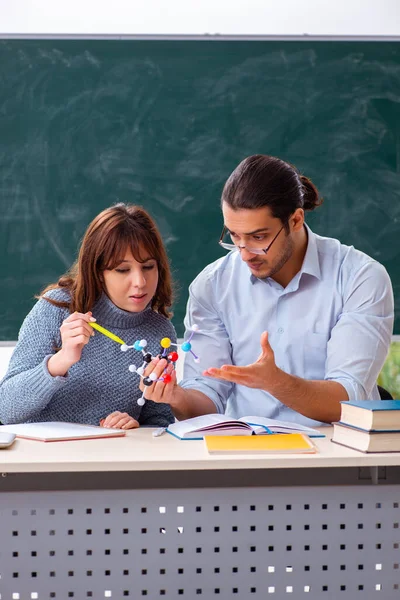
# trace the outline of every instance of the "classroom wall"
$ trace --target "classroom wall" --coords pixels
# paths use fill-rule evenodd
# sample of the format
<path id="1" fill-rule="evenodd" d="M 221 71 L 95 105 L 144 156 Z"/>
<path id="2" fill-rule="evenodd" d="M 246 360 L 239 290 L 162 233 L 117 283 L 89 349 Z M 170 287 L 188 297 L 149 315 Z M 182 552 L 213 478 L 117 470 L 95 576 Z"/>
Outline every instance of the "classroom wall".
<path id="1" fill-rule="evenodd" d="M 0 33 L 51 34 L 147 34 L 170 35 L 178 34 L 265 35 L 298 35 L 395 36 L 400 34 L 399 16 L 399 0 L 337 0 L 333 2 L 329 0 L 288 0 L 280 3 L 275 0 L 249 0 L 245 3 L 231 0 L 196 0 L 148 0 L 144 2 L 136 0 L 71 0 L 67 2 L 55 2 L 51 0 L 0 0 Z"/>
<path id="2" fill-rule="evenodd" d="M 7 370 L 8 364 L 15 346 L 14 347 L 14 342 L 11 342 L 6 345 L 0 345 L 0 381 L 4 376 Z"/>
<path id="3" fill-rule="evenodd" d="M 120 34 L 133 35 L 216 35 L 233 36 L 238 35 L 257 36 L 361 36 L 400 36 L 399 0 L 382 0 L 378 3 L 374 0 L 335 0 L 308 0 L 301 2 L 294 0 L 278 3 L 274 0 L 247 0 L 245 9 L 243 2 L 204 0 L 200 3 L 187 0 L 149 0 L 145 3 L 134 0 L 115 0 L 111 3 L 104 0 L 72 0 L 62 3 L 48 0 L 0 0 L 0 37 L 14 34 L 31 35 L 73 34 L 82 35 Z M 5 372 L 13 347 L 0 345 L 0 379 Z"/>

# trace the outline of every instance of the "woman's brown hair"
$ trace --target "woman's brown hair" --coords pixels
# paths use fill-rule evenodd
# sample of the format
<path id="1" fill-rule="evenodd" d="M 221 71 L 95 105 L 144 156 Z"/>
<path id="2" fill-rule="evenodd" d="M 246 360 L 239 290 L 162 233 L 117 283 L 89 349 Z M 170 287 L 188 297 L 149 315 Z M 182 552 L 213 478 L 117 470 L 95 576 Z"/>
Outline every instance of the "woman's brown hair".
<path id="1" fill-rule="evenodd" d="M 142 207 L 120 203 L 102 211 L 89 225 L 83 238 L 80 248 L 78 258 L 70 270 L 55 283 L 48 285 L 38 297 L 43 298 L 56 306 L 68 308 L 71 313 L 77 311 L 83 313 L 92 310 L 95 303 L 105 290 L 102 280 L 102 271 L 116 268 L 124 259 L 126 251 L 130 249 L 135 259 L 139 262 L 143 262 L 150 257 L 156 260 L 158 267 L 158 283 L 156 292 L 151 302 L 151 308 L 170 319 L 171 313 L 167 310 L 172 304 L 172 280 L 168 258 L 159 232 L 155 223 L 148 213 Z M 51 289 L 67 289 L 71 297 L 69 302 L 64 302 L 45 297 L 46 293 Z M 140 250 L 147 252 L 145 257 L 140 257 Z"/>

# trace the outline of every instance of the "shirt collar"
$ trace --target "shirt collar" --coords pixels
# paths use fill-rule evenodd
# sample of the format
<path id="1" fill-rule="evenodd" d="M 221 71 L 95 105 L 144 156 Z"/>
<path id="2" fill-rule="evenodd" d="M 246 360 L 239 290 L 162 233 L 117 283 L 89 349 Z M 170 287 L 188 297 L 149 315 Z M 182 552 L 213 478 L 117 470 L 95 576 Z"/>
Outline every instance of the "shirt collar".
<path id="1" fill-rule="evenodd" d="M 316 236 L 305 223 L 306 232 L 307 230 L 308 240 L 307 248 L 300 273 L 300 274 L 305 273 L 314 276 L 319 279 L 322 277 L 321 272 L 318 253 L 317 243 Z"/>
<path id="2" fill-rule="evenodd" d="M 306 253 L 303 262 L 302 266 L 298 275 L 298 279 L 299 281 L 303 273 L 311 275 L 319 279 L 322 277 L 320 267 L 317 244 L 316 235 L 312 231 L 307 224 L 304 224 L 307 232 L 308 240 Z M 256 277 L 250 272 L 250 280 L 252 284 L 260 280 Z M 247 265 L 244 266 L 248 269 Z"/>

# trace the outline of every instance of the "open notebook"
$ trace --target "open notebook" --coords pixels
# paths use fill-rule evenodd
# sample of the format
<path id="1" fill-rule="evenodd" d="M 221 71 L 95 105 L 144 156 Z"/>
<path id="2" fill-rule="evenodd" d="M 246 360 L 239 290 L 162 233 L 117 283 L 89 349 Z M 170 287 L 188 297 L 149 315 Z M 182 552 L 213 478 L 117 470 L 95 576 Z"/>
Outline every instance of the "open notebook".
<path id="1" fill-rule="evenodd" d="M 39 422 L 34 423 L 7 425 L 0 426 L 0 432 L 7 432 L 16 434 L 17 437 L 47 442 L 58 441 L 77 440 L 99 438 L 118 437 L 126 435 L 126 430 L 99 427 L 95 426 L 63 422 Z"/>
<path id="2" fill-rule="evenodd" d="M 202 439 L 205 435 L 210 436 L 254 435 L 278 433 L 303 433 L 311 437 L 325 437 L 324 434 L 315 429 L 311 428 L 295 423 L 254 416 L 244 416 L 237 420 L 218 414 L 214 413 L 176 422 L 168 426 L 167 432 L 181 440 L 197 439 Z"/>

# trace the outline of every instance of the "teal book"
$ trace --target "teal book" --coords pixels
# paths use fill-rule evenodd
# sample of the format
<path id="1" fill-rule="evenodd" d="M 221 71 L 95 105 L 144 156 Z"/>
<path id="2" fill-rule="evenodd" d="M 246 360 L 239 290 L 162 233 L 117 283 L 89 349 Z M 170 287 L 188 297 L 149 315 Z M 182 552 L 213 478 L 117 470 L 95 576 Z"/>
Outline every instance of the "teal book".
<path id="1" fill-rule="evenodd" d="M 357 401 L 351 402 L 349 401 L 341 403 L 341 412 L 340 423 L 369 431 L 376 430 L 384 430 L 391 431 L 400 430 L 400 400 L 379 400 L 377 401 Z"/>

